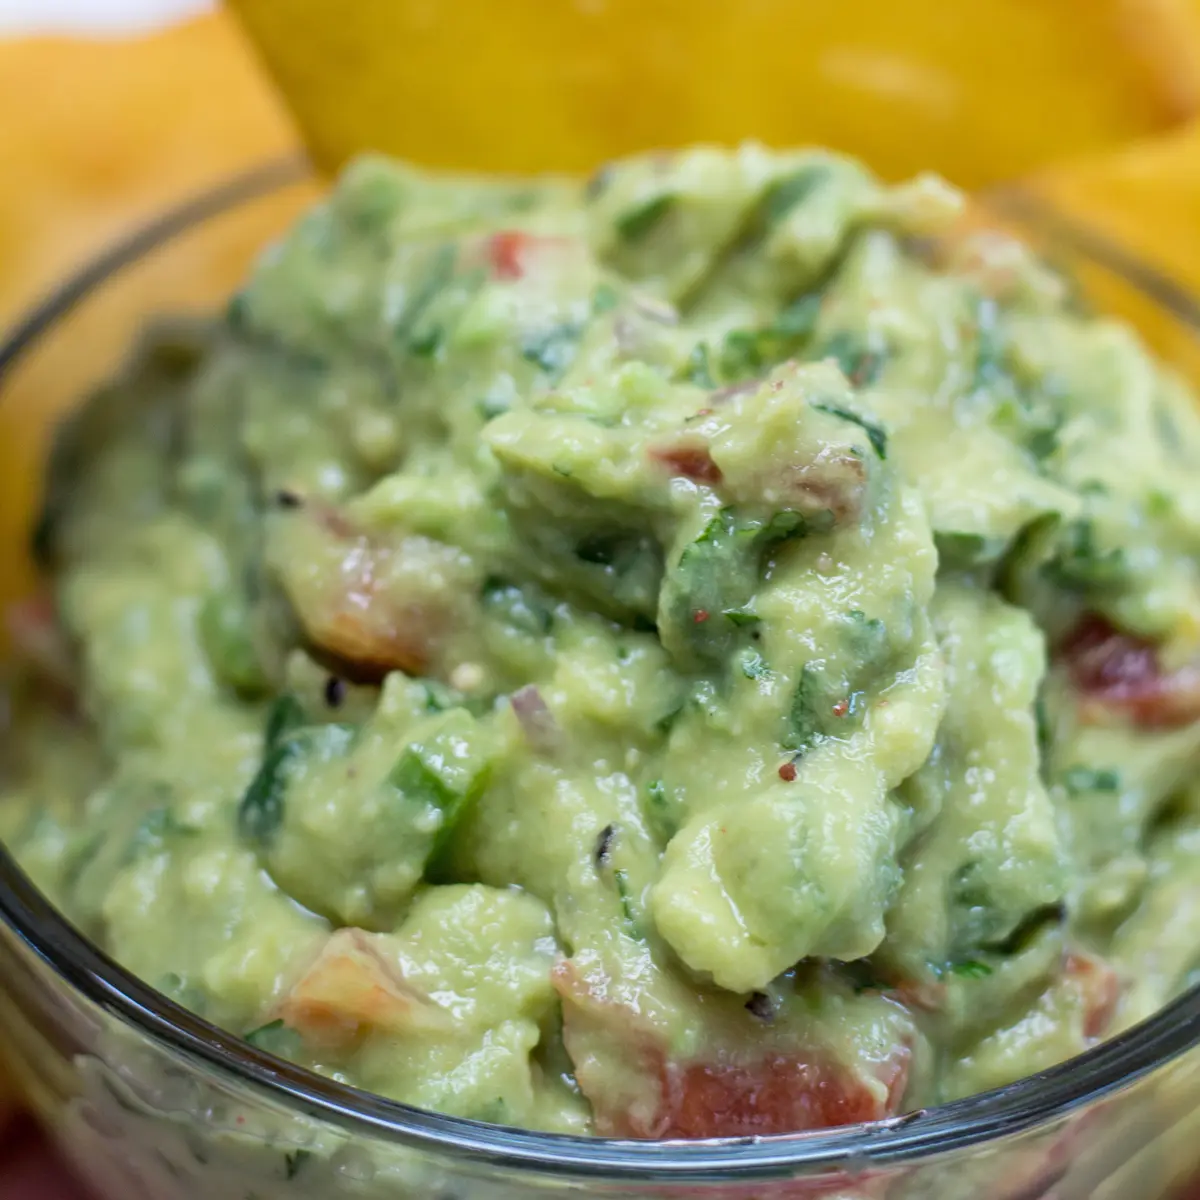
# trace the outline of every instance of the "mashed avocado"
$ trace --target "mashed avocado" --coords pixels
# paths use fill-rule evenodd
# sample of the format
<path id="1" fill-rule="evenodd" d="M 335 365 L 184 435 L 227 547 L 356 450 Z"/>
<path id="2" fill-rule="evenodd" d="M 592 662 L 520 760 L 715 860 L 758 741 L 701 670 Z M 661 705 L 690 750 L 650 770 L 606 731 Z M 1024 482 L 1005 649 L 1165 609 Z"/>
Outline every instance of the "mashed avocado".
<path id="1" fill-rule="evenodd" d="M 41 887 L 103 948 L 162 991 L 262 1048 L 408 1103 L 499 1124 L 636 1137 L 765 1134 L 865 1120 L 987 1089 L 1049 1066 L 1150 1013 L 1186 984 L 1200 959 L 1200 656 L 1200 420 L 1191 395 L 1119 324 L 1088 314 L 1057 277 L 1005 238 L 954 232 L 959 198 L 934 179 L 888 188 L 840 157 L 701 149 L 616 163 L 585 184 L 428 177 L 386 161 L 364 160 L 261 263 L 218 323 L 161 330 L 59 436 L 37 545 L 52 589 L 18 699 L 0 831 Z"/>

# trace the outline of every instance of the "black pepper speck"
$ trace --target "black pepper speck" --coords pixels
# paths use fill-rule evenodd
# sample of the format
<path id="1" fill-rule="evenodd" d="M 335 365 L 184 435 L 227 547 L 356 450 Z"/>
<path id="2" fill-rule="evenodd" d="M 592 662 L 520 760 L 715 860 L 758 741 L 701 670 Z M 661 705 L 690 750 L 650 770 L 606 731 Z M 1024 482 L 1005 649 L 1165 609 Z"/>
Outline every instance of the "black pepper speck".
<path id="1" fill-rule="evenodd" d="M 597 866 L 607 866 L 610 861 L 612 847 L 616 837 L 617 829 L 615 825 L 610 823 L 601 830 L 595 843 L 594 858 Z"/>
<path id="2" fill-rule="evenodd" d="M 776 1005 L 770 996 L 763 992 L 754 992 L 745 1003 L 745 1009 L 758 1019 L 766 1023 L 772 1022 L 776 1015 Z"/>

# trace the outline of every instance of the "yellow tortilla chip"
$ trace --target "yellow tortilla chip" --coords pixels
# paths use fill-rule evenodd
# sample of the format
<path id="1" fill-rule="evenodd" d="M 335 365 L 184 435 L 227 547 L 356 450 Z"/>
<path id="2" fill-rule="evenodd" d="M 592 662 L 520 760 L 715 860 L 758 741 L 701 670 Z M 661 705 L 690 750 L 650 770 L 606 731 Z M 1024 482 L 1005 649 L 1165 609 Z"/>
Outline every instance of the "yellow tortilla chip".
<path id="1" fill-rule="evenodd" d="M 1057 215 L 1085 237 L 1096 233 L 1130 261 L 1135 271 L 1141 264 L 1166 277 L 1165 302 L 1194 307 L 1196 316 L 1200 315 L 1200 233 L 1200 119 L 1179 130 L 1111 153 L 1051 168 L 1007 189 L 1008 198 Z M 1131 289 L 1116 286 L 1099 271 L 1092 278 L 1097 299 L 1137 324 L 1157 350 L 1200 382 L 1200 329 L 1190 328 L 1184 320 L 1164 317 L 1160 307 L 1136 296 Z"/>
<path id="2" fill-rule="evenodd" d="M 1161 137 L 1136 143 L 1112 153 L 1047 169 L 1022 184 L 1022 190 L 1104 233 L 1200 294 L 1200 121 Z"/>
<path id="3" fill-rule="evenodd" d="M 143 38 L 103 43 L 63 38 L 0 42 L 0 110 L 21 117 L 3 122 L 0 134 L 0 329 L 10 326 L 18 314 L 117 239 L 168 208 L 250 166 L 292 151 L 298 140 L 285 113 L 229 16 L 218 14 Z M 170 258 L 151 264 L 83 311 L 74 324 L 3 385 L 0 430 L 0 611 L 32 585 L 24 548 L 36 498 L 48 430 L 59 412 L 114 365 L 149 312 L 192 299 L 213 303 L 236 282 L 252 250 L 279 227 L 280 219 L 259 211 L 238 237 L 212 235 Z"/>
<path id="4" fill-rule="evenodd" d="M 1191 0 L 843 0 L 839 3 L 798 3 L 794 0 L 618 0 L 552 4 L 542 0 L 470 0 L 441 4 L 412 0 L 231 0 L 288 98 L 319 161 L 331 168 L 362 148 L 380 149 L 431 164 L 487 169 L 586 169 L 618 153 L 696 141 L 759 138 L 774 144 L 823 143 L 860 155 L 890 177 L 932 167 L 969 186 L 1011 177 L 1043 163 L 1110 146 L 1171 126 L 1197 110 L 1200 42 Z"/>

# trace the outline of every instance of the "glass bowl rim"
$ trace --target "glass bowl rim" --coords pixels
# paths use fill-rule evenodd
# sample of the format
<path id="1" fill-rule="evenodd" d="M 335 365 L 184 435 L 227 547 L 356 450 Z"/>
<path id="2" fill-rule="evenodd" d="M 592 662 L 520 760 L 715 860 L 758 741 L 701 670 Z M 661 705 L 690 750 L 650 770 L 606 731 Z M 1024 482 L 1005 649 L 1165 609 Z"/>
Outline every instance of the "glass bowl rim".
<path id="1" fill-rule="evenodd" d="M 561 1135 L 489 1125 L 413 1107 L 350 1087 L 267 1054 L 176 1004 L 111 960 L 52 906 L 0 844 L 0 920 L 55 976 L 134 1032 L 204 1068 L 230 1076 L 277 1103 L 341 1129 L 427 1153 L 449 1155 L 493 1169 L 609 1182 L 722 1183 L 841 1171 L 852 1175 L 970 1149 L 1045 1126 L 1110 1096 L 1200 1045 L 1200 984 L 1135 1027 L 1048 1070 L 988 1092 L 876 1122 L 782 1135 L 690 1141 L 637 1141 Z M 312 178 L 304 156 L 290 156 L 256 166 L 162 214 L 93 259 L 34 307 L 0 340 L 0 383 L 56 324 L 109 279 L 144 256 L 215 217 Z M 1078 256 L 1114 274 L 1200 336 L 1200 305 L 1185 288 L 1097 233 L 1055 212 L 1016 188 L 990 193 L 988 208 L 1049 236 Z"/>

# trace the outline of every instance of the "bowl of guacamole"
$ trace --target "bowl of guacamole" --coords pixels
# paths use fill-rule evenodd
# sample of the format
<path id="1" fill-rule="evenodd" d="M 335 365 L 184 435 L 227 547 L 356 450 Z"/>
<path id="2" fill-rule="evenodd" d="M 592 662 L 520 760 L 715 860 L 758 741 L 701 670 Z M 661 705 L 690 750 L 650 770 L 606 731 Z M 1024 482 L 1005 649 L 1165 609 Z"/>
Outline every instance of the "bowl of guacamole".
<path id="1" fill-rule="evenodd" d="M 964 225 L 962 196 L 932 176 L 893 186 L 834 153 L 696 148 L 613 163 L 586 181 L 490 179 L 425 173 L 379 157 L 361 160 L 260 259 L 219 317 L 162 323 L 59 430 L 33 543 L 46 588 L 13 614 L 18 643 L 0 835 L 28 878 L 89 942 L 154 991 L 262 1057 L 414 1109 L 556 1137 L 641 1142 L 754 1139 L 898 1121 L 1040 1074 L 1136 1027 L 1192 985 L 1200 948 L 1200 414 L 1194 393 L 1123 324 L 1092 310 L 1074 283 L 1009 236 Z"/>

